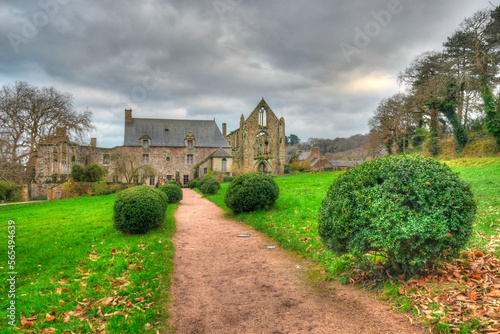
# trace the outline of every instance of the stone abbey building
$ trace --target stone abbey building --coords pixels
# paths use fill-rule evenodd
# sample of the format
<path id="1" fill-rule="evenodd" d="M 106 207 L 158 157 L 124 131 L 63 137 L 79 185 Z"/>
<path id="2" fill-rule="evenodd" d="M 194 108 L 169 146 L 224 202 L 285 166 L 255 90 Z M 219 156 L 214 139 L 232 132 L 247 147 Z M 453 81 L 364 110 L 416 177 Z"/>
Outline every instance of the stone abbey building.
<path id="1" fill-rule="evenodd" d="M 96 139 L 92 137 L 90 145 L 79 145 L 70 141 L 64 129 L 58 129 L 56 135 L 38 144 L 35 171 L 35 181 L 31 188 L 37 193 L 45 193 L 49 183 L 58 183 L 69 177 L 73 165 L 98 164 L 107 170 L 107 181 L 143 183 L 149 185 L 160 185 L 166 180 L 174 179 L 186 187 L 190 179 L 205 175 L 211 171 L 229 175 L 235 175 L 256 170 L 275 175 L 281 175 L 284 169 L 285 157 L 285 141 L 284 118 L 278 119 L 263 99 L 246 120 L 241 115 L 240 128 L 226 135 L 226 123 L 222 123 L 222 133 L 214 120 L 188 120 L 135 118 L 131 109 L 125 110 L 124 133 L 124 145 L 111 148 L 98 147 Z"/>
<path id="2" fill-rule="evenodd" d="M 228 140 L 233 149 L 232 153 L 237 173 L 241 174 L 253 171 L 259 171 L 275 175 L 280 175 L 284 173 L 285 157 L 285 123 L 284 118 L 278 119 L 263 98 L 245 121 L 243 113 L 240 120 L 240 128 L 231 132 L 227 137 Z"/>

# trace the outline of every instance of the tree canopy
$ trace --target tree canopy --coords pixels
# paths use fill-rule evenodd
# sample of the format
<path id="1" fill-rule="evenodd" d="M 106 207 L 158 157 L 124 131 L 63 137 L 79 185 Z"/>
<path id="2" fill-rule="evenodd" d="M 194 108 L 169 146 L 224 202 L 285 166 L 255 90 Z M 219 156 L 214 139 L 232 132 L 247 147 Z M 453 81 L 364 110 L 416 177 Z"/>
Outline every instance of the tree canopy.
<path id="1" fill-rule="evenodd" d="M 70 138 L 77 138 L 81 137 L 94 128 L 91 110 L 76 111 L 73 105 L 73 98 L 71 94 L 62 92 L 53 87 L 37 87 L 21 81 L 11 85 L 4 85 L 0 90 L 0 177 L 5 179 L 14 177 L 17 181 L 29 179 L 34 163 L 34 154 L 37 144 L 49 137 L 55 135 L 57 128 L 65 128 Z"/>
<path id="2" fill-rule="evenodd" d="M 477 124 L 481 123 L 485 134 L 494 137 L 500 149 L 500 107 L 493 94 L 498 87 L 499 80 L 500 46 L 500 7 L 478 11 L 463 21 L 457 29 L 443 44 L 443 50 L 426 51 L 416 57 L 413 62 L 399 73 L 398 80 L 403 88 L 403 92 L 381 101 L 369 122 L 372 140 L 378 139 L 384 143 L 389 153 L 401 152 L 408 143 L 420 143 L 422 138 L 426 137 L 428 150 L 434 155 L 438 154 L 437 139 L 447 133 L 452 133 L 457 143 L 457 150 L 462 149 L 470 140 L 469 131 L 477 131 Z M 400 94 L 404 95 L 404 104 L 401 100 Z M 393 145 L 397 146 L 394 150 Z"/>

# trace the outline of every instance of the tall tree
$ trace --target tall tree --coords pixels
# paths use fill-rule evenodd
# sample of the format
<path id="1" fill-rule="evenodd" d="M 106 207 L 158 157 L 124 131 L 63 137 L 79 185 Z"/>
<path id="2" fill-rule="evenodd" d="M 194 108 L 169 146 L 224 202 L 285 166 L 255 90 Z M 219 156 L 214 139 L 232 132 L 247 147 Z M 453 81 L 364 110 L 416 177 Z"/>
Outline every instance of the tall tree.
<path id="1" fill-rule="evenodd" d="M 444 45 L 449 48 L 455 40 L 462 48 L 463 56 L 480 86 L 480 90 L 484 105 L 485 119 L 484 123 L 488 134 L 495 138 L 496 142 L 500 147 L 500 114 L 498 111 L 493 94 L 493 87 L 498 81 L 498 65 L 500 61 L 500 7 L 497 7 L 493 10 L 482 10 L 477 12 L 472 16 L 466 19 L 461 23 L 460 28 Z"/>
<path id="2" fill-rule="evenodd" d="M 66 128 L 68 135 L 73 138 L 81 137 L 85 133 L 93 128 L 92 114 L 88 109 L 81 112 L 76 111 L 73 106 L 73 98 L 71 94 L 60 92 L 53 87 L 36 87 L 22 81 L 12 85 L 4 85 L 0 90 L 0 148 L 1 159 L 11 164 L 25 166 L 24 179 L 28 178 L 34 163 L 34 154 L 37 144 L 46 138 L 56 134 L 56 128 Z"/>
<path id="3" fill-rule="evenodd" d="M 379 104 L 374 115 L 369 121 L 370 131 L 372 138 L 380 138 L 383 142 L 389 154 L 394 153 L 394 149 L 398 153 L 402 153 L 407 149 L 409 142 L 410 132 L 415 126 L 416 122 L 415 115 L 410 107 L 408 98 L 405 94 L 398 93 L 389 98 L 383 99 Z M 377 136 L 373 135 L 376 131 Z"/>
<path id="4" fill-rule="evenodd" d="M 286 146 L 292 146 L 300 143 L 300 140 L 298 136 L 294 134 L 290 134 L 288 137 L 287 135 L 285 139 L 286 141 Z"/>
<path id="5" fill-rule="evenodd" d="M 412 64 L 399 74 L 399 81 L 409 85 L 411 93 L 410 101 L 411 100 L 416 112 L 425 117 L 429 115 L 430 121 L 430 152 L 435 156 L 438 152 L 437 144 L 439 120 L 439 113 L 442 113 L 452 125 L 455 138 L 461 149 L 468 141 L 468 137 L 456 113 L 458 101 L 457 95 L 460 95 L 463 87 L 463 79 L 457 77 L 453 67 L 454 65 L 445 54 L 438 52 L 428 52 L 421 55 L 414 60 Z M 457 80 L 461 83 L 457 85 Z"/>

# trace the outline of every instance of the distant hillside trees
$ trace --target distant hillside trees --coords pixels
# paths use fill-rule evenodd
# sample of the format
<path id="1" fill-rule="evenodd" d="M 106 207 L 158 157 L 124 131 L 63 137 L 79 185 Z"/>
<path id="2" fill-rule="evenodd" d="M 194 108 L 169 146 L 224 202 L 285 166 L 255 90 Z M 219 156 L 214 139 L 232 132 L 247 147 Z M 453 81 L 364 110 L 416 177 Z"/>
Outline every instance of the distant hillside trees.
<path id="1" fill-rule="evenodd" d="M 4 85 L 0 90 L 0 178 L 20 182 L 26 181 L 30 178 L 34 164 L 34 153 L 37 144 L 46 138 L 56 134 L 56 129 L 62 127 L 66 128 L 68 135 L 73 138 L 80 137 L 93 128 L 92 113 L 88 110 L 77 112 L 73 106 L 73 98 L 71 94 L 61 92 L 53 87 L 37 87 L 21 81 L 13 85 Z"/>
<path id="2" fill-rule="evenodd" d="M 298 156 L 295 156 L 297 150 L 308 151 L 313 147 L 318 147 L 322 155 L 344 152 L 356 149 L 363 147 L 366 140 L 366 135 L 357 134 L 348 138 L 336 138 L 332 139 L 322 138 L 310 138 L 304 143 L 300 142 L 300 138 L 298 143 L 292 146 L 288 146 L 286 150 L 286 157 L 287 161 L 292 161 Z"/>

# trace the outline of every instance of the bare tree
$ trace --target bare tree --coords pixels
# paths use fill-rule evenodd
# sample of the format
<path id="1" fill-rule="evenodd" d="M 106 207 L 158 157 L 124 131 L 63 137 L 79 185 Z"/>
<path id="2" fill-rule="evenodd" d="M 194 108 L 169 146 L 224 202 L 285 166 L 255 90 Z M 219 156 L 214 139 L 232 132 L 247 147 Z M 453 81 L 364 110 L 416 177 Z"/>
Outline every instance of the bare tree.
<path id="1" fill-rule="evenodd" d="M 113 174 L 125 179 L 127 183 L 131 183 L 134 177 L 137 176 L 141 178 L 141 182 L 150 177 L 154 177 L 159 173 L 155 168 L 148 164 L 141 164 L 141 155 L 128 153 L 121 150 L 117 150 L 112 154 L 111 158 L 115 167 Z"/>
<path id="2" fill-rule="evenodd" d="M 28 179 L 34 163 L 34 154 L 37 144 L 48 137 L 55 135 L 57 128 L 65 128 L 70 138 L 80 137 L 89 130 L 93 129 L 92 114 L 88 109 L 81 112 L 76 111 L 73 106 L 73 98 L 71 94 L 60 92 L 53 87 L 45 87 L 39 88 L 24 82 L 16 82 L 15 86 L 5 85 L 0 89 L 0 152 L 2 159 L 12 164 L 26 166 L 24 173 L 24 179 Z"/>

